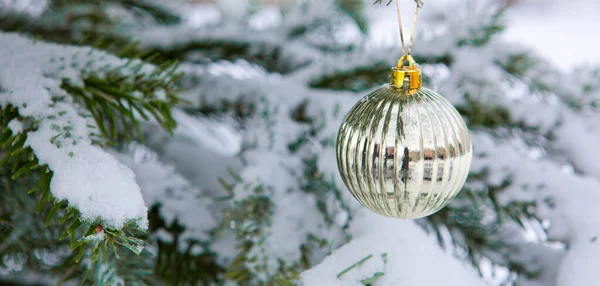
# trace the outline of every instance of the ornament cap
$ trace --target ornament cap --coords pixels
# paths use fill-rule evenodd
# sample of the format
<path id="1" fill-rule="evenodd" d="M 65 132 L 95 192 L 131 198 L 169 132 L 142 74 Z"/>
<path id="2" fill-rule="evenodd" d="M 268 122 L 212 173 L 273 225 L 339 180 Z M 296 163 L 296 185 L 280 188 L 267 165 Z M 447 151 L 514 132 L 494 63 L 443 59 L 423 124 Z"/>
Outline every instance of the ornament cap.
<path id="1" fill-rule="evenodd" d="M 397 66 L 392 68 L 390 76 L 390 86 L 401 89 L 406 90 L 409 94 L 413 94 L 417 92 L 422 86 L 422 74 L 420 69 L 418 65 L 412 56 L 404 54 L 399 60 Z"/>

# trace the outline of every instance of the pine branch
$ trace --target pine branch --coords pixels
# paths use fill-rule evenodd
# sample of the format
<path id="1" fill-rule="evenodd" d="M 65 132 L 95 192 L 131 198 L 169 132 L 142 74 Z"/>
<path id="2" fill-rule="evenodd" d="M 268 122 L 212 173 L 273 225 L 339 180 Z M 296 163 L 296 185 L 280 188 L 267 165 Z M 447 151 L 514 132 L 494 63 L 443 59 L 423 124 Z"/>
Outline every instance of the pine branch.
<path id="1" fill-rule="evenodd" d="M 497 9 L 491 17 L 486 17 L 484 24 L 475 28 L 471 30 L 467 38 L 461 39 L 457 43 L 458 46 L 463 46 L 467 45 L 480 47 L 485 45 L 496 35 L 504 31 L 506 27 L 505 26 L 503 21 L 503 17 L 508 8 L 507 4 L 499 9 Z"/>
<path id="2" fill-rule="evenodd" d="M 78 210 L 68 206 L 66 202 L 55 199 L 50 192 L 50 184 L 53 174 L 47 165 L 40 165 L 38 160 L 31 148 L 25 146 L 26 138 L 25 133 L 13 134 L 7 125 L 9 121 L 19 118 L 17 109 L 11 105 L 2 110 L 2 139 L 0 143 L 4 154 L 0 163 L 0 168 L 11 166 L 9 172 L 11 180 L 15 180 L 24 177 L 36 176 L 38 183 L 26 193 L 29 194 L 37 194 L 39 198 L 36 208 L 37 214 L 41 213 L 49 202 L 52 210 L 46 216 L 45 226 L 47 227 L 55 220 L 68 226 L 60 237 L 60 241 L 70 237 L 69 247 L 71 251 L 79 251 L 74 262 L 79 262 L 89 247 L 93 253 L 92 262 L 97 262 L 99 253 L 116 252 L 115 244 L 123 246 L 135 253 L 139 253 L 143 245 L 142 241 L 132 236 L 132 231 L 136 228 L 135 222 L 131 222 L 122 229 L 105 229 L 101 222 L 90 222 L 82 219 Z M 36 125 L 32 125 L 28 130 L 34 130 Z M 77 233 L 87 228 L 83 234 Z M 24 132 L 29 131 L 25 128 Z"/>
<path id="3" fill-rule="evenodd" d="M 364 91 L 378 86 L 387 82 L 389 75 L 391 66 L 388 64 L 379 63 L 368 67 L 361 67 L 354 69 L 351 71 L 340 71 L 336 74 L 326 75 L 315 80 L 310 83 L 310 87 L 317 88 L 339 90 Z"/>
<path id="4" fill-rule="evenodd" d="M 261 189 L 258 185 L 255 189 L 256 196 L 252 196 L 238 202 L 234 202 L 234 206 L 225 211 L 223 223 L 232 225 L 233 230 L 239 243 L 238 248 L 240 251 L 238 255 L 230 264 L 224 275 L 227 278 L 237 282 L 252 281 L 256 273 L 264 272 L 268 270 L 263 265 L 263 261 L 267 257 L 248 257 L 253 248 L 262 248 L 262 242 L 264 242 L 264 235 L 261 230 L 269 224 L 270 217 L 272 210 L 272 203 L 269 198 L 260 195 Z"/>
<path id="5" fill-rule="evenodd" d="M 238 242 L 238 254 L 226 268 L 224 277 L 242 285 L 252 285 L 256 283 L 263 285 L 296 285 L 299 280 L 299 274 L 312 267 L 311 258 L 314 249 L 323 249 L 330 246 L 330 242 L 313 234 L 308 234 L 304 243 L 299 246 L 300 259 L 296 261 L 287 261 L 266 255 L 264 250 L 270 246 L 265 244 L 271 223 L 271 218 L 274 207 L 273 202 L 267 197 L 263 186 L 245 183 L 239 175 L 232 173 L 233 182 L 228 182 L 220 178 L 221 185 L 231 194 L 227 200 L 236 198 L 236 190 L 245 193 L 251 193 L 246 198 L 239 198 L 232 202 L 232 206 L 226 209 L 220 225 L 215 232 L 215 237 L 228 230 L 232 231 Z M 318 200 L 338 200 L 344 211 L 349 211 L 341 199 L 341 194 L 334 184 L 325 181 L 316 171 L 315 161 L 307 161 L 307 173 L 309 177 L 309 182 L 303 189 L 307 192 L 314 194 Z M 278 268 L 270 273 L 267 265 L 269 260 L 277 259 Z M 329 210 L 323 205 L 322 212 L 327 217 Z M 325 189 L 319 189 L 325 186 L 330 186 Z"/>
<path id="6" fill-rule="evenodd" d="M 143 62 L 136 66 L 128 65 L 104 72 L 101 77 L 93 73 L 85 75 L 83 86 L 77 86 L 65 80 L 61 87 L 73 97 L 88 110 L 98 125 L 102 138 L 108 139 L 109 143 L 129 142 L 133 140 L 143 140 L 140 119 L 147 120 L 153 119 L 165 130 L 172 134 L 176 127 L 176 123 L 171 114 L 170 107 L 177 104 L 181 101 L 175 95 L 176 90 L 175 85 L 183 74 L 177 72 L 177 63 L 166 63 L 151 73 L 146 74 L 139 71 Z M 133 70 L 133 74 L 129 75 L 122 74 L 125 69 Z M 164 98 L 156 97 L 158 93 L 163 94 Z"/>
<path id="7" fill-rule="evenodd" d="M 374 64 L 370 62 L 368 66 L 351 66 L 346 69 L 333 71 L 322 75 L 310 82 L 310 86 L 314 88 L 338 90 L 364 91 L 376 87 L 389 81 L 389 75 L 392 64 L 379 62 Z M 427 58 L 415 56 L 415 60 L 422 64 L 443 64 L 448 65 L 452 64 L 452 58 L 448 55 L 443 56 Z M 423 76 L 423 84 L 427 85 L 430 80 L 425 73 Z"/>
<path id="8" fill-rule="evenodd" d="M 102 29 L 92 29 L 76 30 L 77 28 L 66 23 L 57 22 L 53 19 L 39 18 L 32 18 L 28 15 L 10 14 L 5 14 L 0 21 L 0 30 L 6 32 L 16 32 L 26 34 L 38 39 L 51 42 L 81 46 L 91 46 L 98 49 L 121 55 L 122 57 L 146 59 L 149 55 L 142 51 L 134 41 L 123 35 Z M 128 53 L 121 53 L 124 49 Z"/>
<path id="9" fill-rule="evenodd" d="M 180 20 L 180 16 L 159 1 L 135 0 L 106 0 L 102 1 L 94 0 L 52 0 L 50 5 L 55 10 L 71 9 L 72 7 L 83 6 L 101 7 L 109 3 L 115 5 L 119 5 L 128 10 L 139 13 L 140 10 L 149 15 L 160 24 L 177 24 Z"/>
<path id="10" fill-rule="evenodd" d="M 336 0 L 341 9 L 347 13 L 355 20 L 357 24 L 360 28 L 363 33 L 366 33 L 368 30 L 368 24 L 363 14 L 364 9 L 365 5 L 364 6 L 364 1 L 360 0 Z"/>
<path id="11" fill-rule="evenodd" d="M 276 273 L 269 273 L 267 266 L 268 259 L 272 259 L 264 254 L 266 235 L 265 230 L 269 227 L 273 209 L 272 201 L 263 194 L 264 189 L 261 185 L 253 186 L 243 183 L 240 177 L 234 174 L 234 183 L 230 184 L 221 179 L 221 183 L 233 194 L 236 185 L 242 184 L 243 188 L 252 190 L 252 195 L 238 201 L 232 201 L 233 205 L 225 210 L 221 224 L 216 230 L 214 235 L 218 236 L 229 229 L 233 232 L 238 242 L 237 248 L 239 252 L 233 260 L 226 268 L 224 276 L 227 280 L 231 280 L 241 285 L 253 285 L 257 282 L 261 285 L 279 285 L 278 283 L 288 284 L 298 280 L 300 272 L 310 267 L 308 260 L 310 250 L 306 244 L 300 246 L 301 261 L 287 265 L 284 261 L 278 260 L 279 266 Z M 324 247 L 327 243 L 321 243 L 320 247 Z M 309 237 L 307 241 L 316 240 Z"/>
<path id="12" fill-rule="evenodd" d="M 534 58 L 532 54 L 525 52 L 520 52 L 508 55 L 506 59 L 496 61 L 496 64 L 503 68 L 507 73 L 516 77 L 523 79 L 526 74 L 534 67 L 539 64 L 538 60 Z"/>
<path id="13" fill-rule="evenodd" d="M 144 244 L 137 220 L 127 220 L 122 227 L 114 228 L 104 223 L 101 218 L 85 218 L 80 211 L 65 200 L 59 200 L 51 193 L 51 183 L 55 172 L 45 164 L 41 164 L 27 139 L 30 134 L 37 131 L 42 121 L 48 126 L 52 126 L 52 131 L 58 133 L 49 141 L 58 148 L 67 140 L 75 146 L 80 138 L 73 137 L 72 132 L 74 127 L 70 120 L 68 125 L 48 124 L 68 113 L 58 108 L 56 115 L 49 115 L 45 118 L 24 117 L 20 116 L 18 107 L 8 104 L 1 110 L 0 125 L 0 169 L 5 170 L 11 181 L 27 179 L 31 179 L 37 183 L 26 193 L 37 196 L 36 213 L 45 215 L 45 226 L 65 225 L 60 234 L 49 239 L 56 245 L 60 245 L 59 241 L 69 238 L 68 247 L 72 253 L 68 269 L 58 267 L 56 271 L 68 273 L 63 279 L 80 278 L 82 267 L 71 265 L 85 259 L 89 261 L 87 270 L 96 269 L 96 276 L 100 275 L 100 270 L 104 271 L 100 264 L 115 265 L 112 260 L 119 257 L 117 250 L 123 247 L 130 253 L 140 254 Z M 100 130 L 100 134 L 89 134 L 94 144 L 122 144 L 129 141 L 143 139 L 140 127 L 140 120 L 154 120 L 165 130 L 172 133 L 176 125 L 169 109 L 180 101 L 174 94 L 176 81 L 182 76 L 177 71 L 177 63 L 167 63 L 152 70 L 142 64 L 131 65 L 131 61 L 124 66 L 92 72 L 83 70 L 82 85 L 75 85 L 65 79 L 61 87 L 81 105 L 81 113 L 89 112 Z M 8 228 L 12 234 L 20 230 L 11 225 L 16 216 L 14 210 L 2 211 L 2 226 Z M 0 252 L 7 255 L 38 248 L 34 245 L 28 245 L 32 248 L 18 248 L 19 243 L 9 240 L 5 250 Z M 65 105 L 64 96 L 51 98 L 54 102 L 47 108 L 55 108 L 60 104 Z M 74 156 L 72 151 L 69 156 Z"/>
<path id="14" fill-rule="evenodd" d="M 486 128 L 510 127 L 509 126 L 521 127 L 519 123 L 511 120 L 509 110 L 503 106 L 491 104 L 485 104 L 472 98 L 470 94 L 466 92 L 465 97 L 466 104 L 456 107 L 460 114 L 466 117 L 469 129 Z"/>
<path id="15" fill-rule="evenodd" d="M 45 218 L 50 212 L 50 207 L 44 207 L 40 215 L 35 215 L 38 200 L 23 191 L 29 189 L 37 184 L 39 180 L 36 175 L 32 175 L 14 180 L 10 179 L 10 166 L 5 166 L 0 169 L 0 225 L 0 257 L 4 257 L 0 262 L 0 267 L 6 267 L 7 258 L 11 257 L 19 263 L 23 263 L 23 268 L 40 271 L 48 271 L 53 265 L 53 259 L 48 260 L 46 255 L 54 256 L 57 260 L 64 256 L 64 250 L 68 251 L 68 241 L 59 241 L 58 237 L 66 231 L 66 225 L 59 224 L 57 220 L 52 220 L 49 225 L 45 228 Z M 31 253 L 32 249 L 36 249 L 36 254 Z"/>
<path id="16" fill-rule="evenodd" d="M 140 48 L 138 41 L 131 39 L 131 37 L 120 32 L 122 30 L 103 6 L 107 4 L 101 1 L 89 0 L 72 1 L 68 0 L 56 0 L 51 4 L 51 8 L 39 17 L 35 18 L 28 15 L 11 13 L 7 14 L 0 14 L 0 31 L 22 33 L 45 41 L 78 46 L 89 46 L 115 54 L 121 57 L 136 58 L 158 65 L 173 60 L 162 57 L 153 50 Z M 151 15 L 157 17 L 161 23 L 175 23 L 172 21 L 179 21 L 179 16 L 164 9 L 158 8 L 157 4 L 150 1 L 138 0 L 116 1 L 117 0 L 105 1 L 116 5 L 120 5 L 136 14 L 143 10 L 152 11 Z M 77 23 L 81 21 L 87 21 L 93 23 L 82 25 Z M 86 11 L 87 14 L 81 14 L 77 11 Z M 81 9 L 86 6 L 90 9 Z"/>
<path id="17" fill-rule="evenodd" d="M 343 227 L 344 230 L 347 229 L 352 219 L 351 211 L 348 205 L 343 201 L 341 191 L 335 184 L 333 179 L 329 180 L 326 180 L 323 173 L 318 170 L 316 163 L 317 163 L 316 159 L 311 160 L 305 160 L 305 168 L 304 175 L 306 179 L 305 183 L 301 188 L 303 191 L 315 194 L 317 198 L 317 205 L 323 216 L 326 223 L 331 226 L 333 223 L 332 217 L 337 208 L 342 210 L 347 214 L 348 218 Z M 328 201 L 333 197 L 337 203 L 336 208 L 333 210 L 328 209 Z M 348 235 L 347 240 L 351 239 Z"/>
<path id="18" fill-rule="evenodd" d="M 82 285 L 115 285 L 119 284 L 134 285 L 168 285 L 153 275 L 153 267 L 156 257 L 147 251 L 136 252 L 123 249 L 123 246 L 117 245 L 112 241 L 108 240 L 103 240 L 101 236 L 87 239 L 91 244 L 112 244 L 112 249 L 104 248 L 92 248 L 87 250 L 82 254 L 73 252 L 58 265 L 52 268 L 52 272 L 60 275 L 60 283 L 64 283 L 72 280 L 77 281 Z M 135 236 L 145 238 L 143 233 L 139 233 Z"/>
<path id="19" fill-rule="evenodd" d="M 467 260 L 477 269 L 480 265 L 479 260 L 485 257 L 491 260 L 493 264 L 506 267 L 510 271 L 515 272 L 526 277 L 533 277 L 539 274 L 537 270 L 522 264 L 521 261 L 510 259 L 523 247 L 527 247 L 528 242 L 524 236 L 523 226 L 520 222 L 524 216 L 531 216 L 529 210 L 534 205 L 527 203 L 515 203 L 505 206 L 500 205 L 495 198 L 504 189 L 510 186 L 511 182 L 508 180 L 498 186 L 488 186 L 483 190 L 474 190 L 467 187 L 462 190 L 452 203 L 435 214 L 424 219 L 428 227 L 434 230 L 440 246 L 444 247 L 448 242 L 444 240 L 444 231 L 439 227 L 444 226 L 447 230 L 455 249 L 463 249 L 469 252 Z M 469 181 L 472 184 L 484 178 L 485 174 L 471 174 Z"/>
<path id="20" fill-rule="evenodd" d="M 8 228 L 0 232 L 0 257 L 5 258 L 0 261 L 0 267 L 7 257 L 23 257 L 23 267 L 29 271 L 57 275 L 63 282 L 85 276 L 91 279 L 96 279 L 99 266 L 104 273 L 110 269 L 102 266 L 106 261 L 107 254 L 111 262 L 116 261 L 117 265 L 130 264 L 119 268 L 128 270 L 121 277 L 130 282 L 147 279 L 150 273 L 136 272 L 142 259 L 135 259 L 133 251 L 118 251 L 121 255 L 125 255 L 126 259 L 116 259 L 118 243 L 123 244 L 123 238 L 128 239 L 122 234 L 107 230 L 105 235 L 110 237 L 103 243 L 98 240 L 82 239 L 75 241 L 72 237 L 80 237 L 85 235 L 83 231 L 86 225 L 90 225 L 94 233 L 103 231 L 99 225 L 89 224 L 78 219 L 75 210 L 65 207 L 62 203 L 44 204 L 40 210 L 38 206 L 39 200 L 23 191 L 28 186 L 40 186 L 39 174 L 27 174 L 28 178 L 21 177 L 15 180 L 9 179 L 10 169 L 6 167 L 0 168 L 0 174 L 3 182 L 0 186 L 0 217 L 6 218 Z M 72 229 L 71 240 L 62 240 L 59 238 L 68 234 Z M 77 263 L 78 259 L 89 260 L 90 265 L 88 270 L 87 262 L 82 265 Z M 115 285 L 109 281 L 105 283 L 92 283 L 96 285 Z M 93 260 L 99 252 L 101 254 L 95 264 Z M 73 223 L 81 225 L 73 230 Z M 124 230 L 117 232 L 127 232 L 128 225 Z M 34 213 L 39 209 L 38 216 Z M 87 247 L 81 244 L 89 244 Z M 30 252 L 35 249 L 35 253 Z"/>
<path id="21" fill-rule="evenodd" d="M 192 53 L 197 60 L 200 57 L 205 62 L 221 60 L 230 61 L 241 59 L 260 65 L 270 72 L 278 72 L 284 74 L 290 73 L 297 68 L 299 64 L 289 63 L 283 60 L 284 56 L 283 47 L 284 43 L 274 43 L 269 39 L 262 39 L 258 34 L 253 37 L 249 37 L 245 34 L 236 36 L 242 36 L 245 38 L 234 37 L 216 36 L 208 34 L 204 37 L 190 40 L 180 44 L 167 47 L 156 46 L 147 48 L 153 53 L 159 54 L 163 59 L 188 59 Z"/>
<path id="22" fill-rule="evenodd" d="M 151 232 L 165 231 L 174 237 L 170 242 L 158 240 L 157 245 L 157 252 L 155 256 L 153 272 L 158 277 L 172 285 L 210 285 L 221 281 L 220 277 L 225 269 L 216 263 L 216 255 L 212 253 L 201 244 L 197 243 L 188 243 L 185 247 L 185 251 L 181 251 L 182 247 L 181 248 L 179 236 L 183 233 L 185 227 L 176 221 L 168 225 L 160 215 L 160 205 L 154 205 L 149 212 L 149 218 L 151 225 Z M 198 247 L 205 249 L 200 255 L 192 250 Z"/>

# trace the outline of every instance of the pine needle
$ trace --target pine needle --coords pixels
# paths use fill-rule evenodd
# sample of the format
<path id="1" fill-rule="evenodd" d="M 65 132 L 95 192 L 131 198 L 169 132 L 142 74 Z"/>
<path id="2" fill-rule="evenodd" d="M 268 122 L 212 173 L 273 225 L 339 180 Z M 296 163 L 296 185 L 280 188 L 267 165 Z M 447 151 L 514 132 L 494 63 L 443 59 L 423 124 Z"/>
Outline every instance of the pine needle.
<path id="1" fill-rule="evenodd" d="M 363 258 L 354 264 L 343 270 L 339 273 L 337 274 L 337 278 L 339 278 L 348 272 L 357 267 L 361 265 L 368 260 L 374 255 L 370 254 L 369 255 Z"/>
<path id="2" fill-rule="evenodd" d="M 361 280 L 361 283 L 364 285 L 369 285 L 375 282 L 385 274 L 382 272 L 376 272 L 372 277 Z"/>

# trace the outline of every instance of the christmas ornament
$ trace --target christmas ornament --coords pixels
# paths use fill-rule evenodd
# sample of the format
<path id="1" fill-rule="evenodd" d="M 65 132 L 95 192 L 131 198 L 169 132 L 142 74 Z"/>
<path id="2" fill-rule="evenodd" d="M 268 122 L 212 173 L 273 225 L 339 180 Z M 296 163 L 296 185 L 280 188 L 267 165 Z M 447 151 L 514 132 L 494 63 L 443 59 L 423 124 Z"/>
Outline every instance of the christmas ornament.
<path id="1" fill-rule="evenodd" d="M 403 54 L 396 67 L 392 68 L 389 83 L 370 93 L 358 102 L 346 115 L 339 130 L 336 147 L 338 167 L 342 178 L 347 188 L 360 203 L 372 211 L 386 216 L 400 218 L 419 218 L 433 214 L 448 204 L 450 200 L 456 196 L 464 184 L 469 171 L 472 157 L 472 148 L 471 139 L 467 128 L 459 113 L 448 101 L 435 91 L 422 87 L 422 78 L 420 69 L 410 54 L 413 40 L 412 36 L 407 54 L 402 43 Z M 418 4 L 415 22 L 418 14 Z"/>

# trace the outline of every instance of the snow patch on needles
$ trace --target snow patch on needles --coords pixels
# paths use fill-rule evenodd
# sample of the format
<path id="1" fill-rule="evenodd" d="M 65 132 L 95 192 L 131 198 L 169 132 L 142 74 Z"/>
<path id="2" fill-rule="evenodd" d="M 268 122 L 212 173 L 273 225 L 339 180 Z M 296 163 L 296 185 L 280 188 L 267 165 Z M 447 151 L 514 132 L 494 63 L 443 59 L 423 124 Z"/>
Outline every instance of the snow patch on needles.
<path id="1" fill-rule="evenodd" d="M 88 47 L 83 48 L 36 42 L 15 34 L 0 33 L 0 54 L 4 55 L 0 60 L 0 106 L 4 108 L 9 105 L 17 107 L 21 116 L 32 118 L 37 124 L 37 130 L 28 132 L 25 146 L 30 146 L 38 158 L 40 166 L 46 164 L 54 172 L 50 188 L 55 199 L 68 201 L 69 205 L 78 209 L 83 219 L 91 222 L 100 220 L 107 227 L 121 229 L 126 221 L 134 220 L 139 228 L 146 229 L 148 225 L 146 216 L 147 210 L 133 172 L 101 148 L 92 144 L 88 119 L 82 111 L 60 87 L 63 80 L 68 80 L 72 83 L 82 83 L 81 75 L 91 72 L 100 77 L 107 69 L 125 65 L 126 61 Z M 22 132 L 23 125 L 11 121 L 10 127 L 13 132 Z M 151 69 L 150 65 L 143 69 Z"/>
<path id="2" fill-rule="evenodd" d="M 380 216 L 363 209 L 358 214 L 353 224 L 358 227 L 350 230 L 358 236 L 349 243 L 338 249 L 319 264 L 301 274 L 302 285 L 355 286 L 366 285 L 362 281 L 378 276 L 377 285 L 487 285 L 484 281 L 479 278 L 476 271 L 464 267 L 463 263 L 456 259 L 452 255 L 437 247 L 432 247 L 435 243 L 435 239 L 427 234 L 417 225 L 411 221 L 393 219 Z M 361 264 L 351 269 L 351 265 L 357 261 Z"/>
<path id="3" fill-rule="evenodd" d="M 474 142 L 478 144 L 478 153 L 483 155 L 473 165 L 472 170 L 476 172 L 486 169 L 490 175 L 488 180 L 493 184 L 510 176 L 512 183 L 499 197 L 499 201 L 504 204 L 516 201 L 531 201 L 536 203 L 536 211 L 539 217 L 549 218 L 552 223 L 548 230 L 548 235 L 551 240 L 567 242 L 569 247 L 558 270 L 556 285 L 585 285 L 597 278 L 597 267 L 600 263 L 600 250 L 597 246 L 596 240 L 600 226 L 596 204 L 600 199 L 600 182 L 592 177 L 566 173 L 555 163 L 547 159 L 539 160 L 533 159 L 527 149 L 521 148 L 520 139 L 516 138 L 510 141 L 500 142 L 495 138 L 487 134 L 473 133 Z"/>
<path id="4" fill-rule="evenodd" d="M 21 133 L 23 130 L 23 123 L 18 120 L 14 119 L 9 122 L 8 127 L 13 133 L 18 134 L 16 133 Z"/>
<path id="5" fill-rule="evenodd" d="M 173 115 L 178 123 L 176 134 L 195 143 L 200 144 L 213 152 L 217 154 L 229 156 L 237 154 L 242 149 L 242 135 L 228 124 L 219 122 L 219 121 L 201 117 L 194 117 L 178 109 L 173 109 Z"/>
<path id="6" fill-rule="evenodd" d="M 209 209 L 213 201 L 209 198 L 204 196 L 201 190 L 195 187 L 187 180 L 175 171 L 174 167 L 163 163 L 158 160 L 158 155 L 144 145 L 131 143 L 125 153 L 114 153 L 117 158 L 132 169 L 136 175 L 146 201 L 149 207 L 155 204 L 160 204 L 159 210 L 167 225 L 177 223 L 185 227 L 184 231 L 178 235 L 179 242 L 178 247 L 184 252 L 189 246 L 187 242 L 209 240 L 210 232 L 218 224 Z M 172 236 L 166 231 L 160 231 L 157 235 L 158 239 L 168 242 L 173 240 Z"/>
<path id="7" fill-rule="evenodd" d="M 84 237 L 85 242 L 86 241 L 98 243 L 103 241 L 105 237 L 105 233 L 104 231 L 100 231 L 98 232 Z"/>

